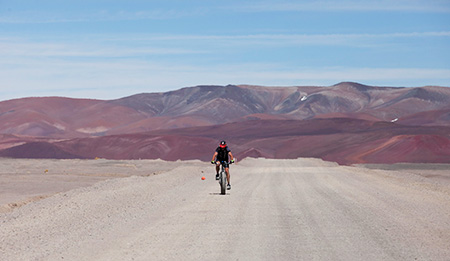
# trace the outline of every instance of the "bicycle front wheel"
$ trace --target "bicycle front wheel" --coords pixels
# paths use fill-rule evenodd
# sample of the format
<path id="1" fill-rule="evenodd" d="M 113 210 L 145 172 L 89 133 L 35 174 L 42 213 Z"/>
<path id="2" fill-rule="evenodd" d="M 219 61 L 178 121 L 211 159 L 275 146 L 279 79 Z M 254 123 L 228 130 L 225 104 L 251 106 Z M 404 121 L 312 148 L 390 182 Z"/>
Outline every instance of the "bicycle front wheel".
<path id="1" fill-rule="evenodd" d="M 220 178 L 221 194 L 224 195 L 226 194 L 226 175 L 225 171 L 222 171 L 220 177 Z"/>

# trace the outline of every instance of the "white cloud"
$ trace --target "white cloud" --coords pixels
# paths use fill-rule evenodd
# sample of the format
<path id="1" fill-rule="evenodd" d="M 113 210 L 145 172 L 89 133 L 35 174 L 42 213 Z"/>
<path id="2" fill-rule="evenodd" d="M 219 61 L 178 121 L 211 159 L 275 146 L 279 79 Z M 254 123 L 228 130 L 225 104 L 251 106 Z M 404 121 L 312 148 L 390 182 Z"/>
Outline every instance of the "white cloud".
<path id="1" fill-rule="evenodd" d="M 278 46 L 295 45 L 329 45 L 366 46 L 389 41 L 393 39 L 424 38 L 439 38 L 450 37 L 450 31 L 433 31 L 429 32 L 404 32 L 392 33 L 370 34 L 365 33 L 361 34 L 253 34 L 231 35 L 211 35 L 189 34 L 183 35 L 179 34 L 169 35 L 140 35 L 136 36 L 132 35 L 120 36 L 96 36 L 95 41 L 98 44 L 91 46 L 86 44 L 82 49 L 91 49 L 111 53 L 112 56 L 122 56 L 119 54 L 140 54 L 176 54 L 203 53 L 218 47 L 222 48 L 251 46 L 250 47 L 255 49 L 255 45 L 259 46 L 272 45 Z M 71 49 L 76 50 L 81 48 L 79 47 L 67 45 L 66 49 Z M 132 44 L 137 44 L 146 45 L 146 47 L 133 47 Z M 42 48 L 47 47 L 37 45 L 36 48 Z M 124 43 L 129 47 L 123 48 Z M 171 44 L 172 47 L 163 47 Z M 21 45 L 15 43 L 9 45 Z M 15 46 L 10 46 L 13 50 Z"/>
<path id="2" fill-rule="evenodd" d="M 123 57 L 149 55 L 168 55 L 191 54 L 199 54 L 205 52 L 198 50 L 196 51 L 180 47 L 162 47 L 140 46 L 127 46 L 107 44 L 105 39 L 104 42 L 81 43 L 75 44 L 63 42 L 30 42 L 18 39 L 0 39 L 0 56 L 24 56 L 31 57 L 35 56 L 46 57 Z M 128 43 L 133 43 L 129 39 Z"/>
<path id="3" fill-rule="evenodd" d="M 177 89 L 184 87 L 207 84 L 223 85 L 230 84 L 251 84 L 271 86 L 317 85 L 327 86 L 344 81 L 356 81 L 366 84 L 392 86 L 450 85 L 450 69 L 398 68 L 362 68 L 340 67 L 294 68 L 287 69 L 277 64 L 260 64 L 256 63 L 211 65 L 186 65 L 174 63 L 148 62 L 132 59 L 117 61 L 69 61 L 50 59 L 37 59 L 32 61 L 28 60 L 26 66 L 22 66 L 20 70 L 15 70 L 14 65 L 0 65 L 0 100 L 29 96 L 63 96 L 83 98 L 92 98 L 109 99 L 122 97 L 143 92 L 160 92 Z M 8 63 L 13 64 L 13 60 Z M 25 61 L 16 61 L 20 63 Z"/>
<path id="4" fill-rule="evenodd" d="M 88 22 L 134 21 L 141 20 L 170 20 L 201 16 L 213 13 L 222 14 L 224 10 L 227 12 L 279 12 L 306 11 L 329 12 L 391 11 L 398 12 L 443 13 L 450 13 L 450 4 L 448 0 L 343 0 L 339 1 L 333 0 L 309 0 L 295 1 L 291 0 L 277 1 L 273 0 L 259 1 L 250 1 L 230 1 L 225 4 L 212 2 L 208 3 L 194 3 L 187 5 L 167 4 L 165 7 L 156 5 L 152 3 L 131 4 L 120 9 L 115 8 L 100 8 L 94 4 L 94 5 L 87 4 L 85 9 L 80 9 L 80 4 L 76 1 L 68 1 L 61 10 L 57 5 L 53 11 L 37 10 L 33 10 L 24 5 L 18 8 L 16 7 L 13 12 L 5 12 L 0 17 L 0 23 L 9 24 L 83 23 Z"/>
<path id="5" fill-rule="evenodd" d="M 99 58 L 138 57 L 156 55 L 198 55 L 210 53 L 218 49 L 223 50 L 237 48 L 251 48 L 269 46 L 334 45 L 367 47 L 385 43 L 393 39 L 424 38 L 450 38 L 450 31 L 438 31 L 436 32 L 412 32 L 377 34 L 259 34 L 237 35 L 126 35 L 115 36 L 101 35 L 89 37 L 89 41 L 80 42 L 76 39 L 52 40 L 54 41 L 0 37 L 0 58 L 11 57 L 95 57 Z"/>
<path id="6" fill-rule="evenodd" d="M 258 45 L 276 45 L 284 47 L 288 45 L 362 45 L 366 43 L 377 44 L 393 38 L 413 39 L 420 37 L 427 38 L 450 37 L 450 31 L 441 32 L 422 32 L 379 34 L 293 34 L 225 35 L 159 35 L 99 36 L 83 42 L 75 44 L 70 40 L 36 41 L 4 37 L 0 39 L 0 100 L 28 96 L 60 96 L 101 98 L 106 99 L 117 98 L 141 92 L 167 91 L 183 87 L 204 84 L 216 84 L 221 85 L 234 84 L 283 85 L 330 85 L 343 81 L 358 81 L 366 84 L 402 86 L 441 85 L 450 86 L 450 70 L 445 68 L 425 68 L 412 64 L 419 68 L 382 68 L 384 65 L 373 65 L 374 68 L 355 68 L 359 65 L 336 67 L 317 66 L 305 67 L 293 65 L 235 60 L 231 61 L 224 58 L 224 52 L 235 54 Z"/>
<path id="7" fill-rule="evenodd" d="M 188 10 L 176 9 L 153 9 L 131 10 L 109 10 L 105 9 L 99 10 L 90 10 L 82 12 L 68 12 L 65 10 L 61 10 L 58 12 L 52 12 L 28 10 L 25 7 L 24 10 L 15 11 L 13 14 L 0 16 L 0 23 L 11 24 L 44 24 L 57 23 L 102 22 L 124 21 L 145 20 L 163 20 L 176 19 L 194 16 L 201 14 L 203 12 L 199 9 Z"/>
<path id="8" fill-rule="evenodd" d="M 238 6 L 233 6 L 232 9 L 236 11 L 247 12 L 259 12 L 290 11 L 320 11 L 318 12 L 329 11 L 335 12 L 344 11 L 385 11 L 408 12 L 421 12 L 444 13 L 450 13 L 450 5 L 448 1 L 444 0 L 344 0 L 340 1 L 330 0 L 308 0 L 306 1 L 261 1 L 242 4 Z"/>

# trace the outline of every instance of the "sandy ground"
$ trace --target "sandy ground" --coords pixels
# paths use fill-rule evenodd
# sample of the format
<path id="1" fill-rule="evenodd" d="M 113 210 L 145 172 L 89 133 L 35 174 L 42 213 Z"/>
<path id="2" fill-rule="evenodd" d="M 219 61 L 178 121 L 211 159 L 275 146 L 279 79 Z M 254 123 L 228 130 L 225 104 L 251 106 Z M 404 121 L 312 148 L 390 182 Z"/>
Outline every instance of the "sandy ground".
<path id="1" fill-rule="evenodd" d="M 231 166 L 232 188 L 226 195 L 220 195 L 211 164 L 198 161 L 177 162 L 151 161 L 63 160 L 22 160 L 0 159 L 0 260 L 265 260 L 450 260 L 450 190 L 447 165 L 393 166 L 341 166 L 315 159 L 280 160 L 248 159 Z"/>
<path id="2" fill-rule="evenodd" d="M 67 191 L 76 188 L 90 186 L 100 181 L 113 178 L 135 176 L 147 176 L 159 174 L 173 169 L 180 166 L 181 162 L 170 162 L 159 160 L 149 160 L 119 161 L 99 159 L 100 160 L 77 160 L 29 159 L 25 160 L 21 159 L 10 159 L 0 158 L 0 213 L 7 212 L 16 207 L 51 196 L 56 193 Z M 195 161 L 187 161 L 182 164 L 193 164 Z"/>

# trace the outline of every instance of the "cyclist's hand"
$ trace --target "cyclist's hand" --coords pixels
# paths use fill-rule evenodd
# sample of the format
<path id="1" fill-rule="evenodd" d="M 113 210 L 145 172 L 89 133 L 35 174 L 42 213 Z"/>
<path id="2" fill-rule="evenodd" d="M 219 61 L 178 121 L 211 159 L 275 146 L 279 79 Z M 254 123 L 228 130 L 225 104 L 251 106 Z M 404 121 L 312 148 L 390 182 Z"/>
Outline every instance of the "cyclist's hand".
<path id="1" fill-rule="evenodd" d="M 232 161 L 231 159 L 231 163 L 235 163 L 235 162 L 234 158 Z"/>
<path id="2" fill-rule="evenodd" d="M 211 164 L 215 164 L 215 160 L 214 162 L 212 159 Z"/>

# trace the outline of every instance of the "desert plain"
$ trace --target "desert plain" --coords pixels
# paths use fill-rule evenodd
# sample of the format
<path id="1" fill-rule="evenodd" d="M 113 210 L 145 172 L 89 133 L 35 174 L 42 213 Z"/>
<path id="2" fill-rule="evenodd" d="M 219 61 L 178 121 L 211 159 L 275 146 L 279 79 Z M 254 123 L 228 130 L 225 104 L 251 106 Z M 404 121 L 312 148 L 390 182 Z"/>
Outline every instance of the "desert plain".
<path id="1" fill-rule="evenodd" d="M 341 166 L 335 163 L 309 158 L 283 160 L 247 158 L 231 166 L 232 188 L 223 196 L 214 177 L 214 166 L 197 160 L 168 162 L 160 160 L 63 160 L 8 159 L 2 158 L 0 174 L 0 260 L 274 260 L 448 260 L 450 254 L 450 172 L 447 164 L 405 164 Z"/>

